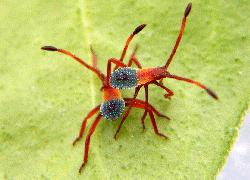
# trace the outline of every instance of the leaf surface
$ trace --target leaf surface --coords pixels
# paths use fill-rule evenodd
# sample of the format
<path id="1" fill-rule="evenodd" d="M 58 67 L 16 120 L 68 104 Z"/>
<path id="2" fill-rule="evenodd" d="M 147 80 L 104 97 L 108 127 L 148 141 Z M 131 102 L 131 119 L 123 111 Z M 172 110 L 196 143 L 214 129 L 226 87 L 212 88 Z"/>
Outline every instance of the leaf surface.
<path id="1" fill-rule="evenodd" d="M 164 84 L 176 93 L 170 102 L 163 98 L 164 91 L 153 86 L 150 87 L 150 102 L 162 112 L 171 117 L 170 123 L 157 117 L 159 130 L 170 137 L 170 140 L 164 140 L 154 134 L 148 117 L 146 121 L 147 132 L 142 133 L 140 118 L 144 112 L 140 110 L 133 110 L 123 127 L 117 141 L 112 138 L 119 122 L 110 122 L 103 120 L 99 125 L 91 141 L 89 161 L 81 176 L 77 172 L 81 163 L 84 146 L 84 139 L 74 149 L 71 144 L 78 132 L 83 118 L 89 110 L 101 102 L 100 83 L 97 77 L 67 57 L 56 53 L 42 52 L 39 48 L 44 45 L 51 45 L 71 51 L 90 63 L 89 45 L 92 44 L 98 56 L 98 66 L 105 72 L 107 59 L 111 57 L 119 57 L 126 39 L 137 25 L 144 23 L 149 25 L 133 40 L 128 55 L 137 42 L 139 46 L 137 56 L 144 67 L 150 67 L 163 65 L 171 51 L 176 39 L 184 10 L 188 2 L 165 1 L 161 0 L 117 1 L 113 0 L 105 1 L 96 0 L 86 1 L 50 1 L 34 0 L 21 2 L 4 0 L 0 6 L 0 38 L 0 129 L 0 179 L 192 179 L 213 179 L 221 168 L 238 133 L 238 129 L 249 106 L 250 85 L 249 36 L 249 1 L 233 1 L 226 3 L 214 0 L 208 2 L 194 1 L 182 42 L 169 69 L 172 73 L 194 79 L 211 87 L 220 97 L 220 101 L 215 101 L 198 88 L 182 82 L 171 80 L 164 80 Z M 123 96 L 130 96 L 131 92 L 125 91 Z M 139 95 L 143 99 L 143 92 Z"/>

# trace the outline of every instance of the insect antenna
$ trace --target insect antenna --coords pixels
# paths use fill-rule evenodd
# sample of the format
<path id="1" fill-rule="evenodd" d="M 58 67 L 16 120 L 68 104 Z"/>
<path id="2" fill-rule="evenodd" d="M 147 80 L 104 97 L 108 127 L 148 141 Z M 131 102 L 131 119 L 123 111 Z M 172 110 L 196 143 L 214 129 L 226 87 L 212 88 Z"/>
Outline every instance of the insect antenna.
<path id="1" fill-rule="evenodd" d="M 184 14 L 182 21 L 181 27 L 174 47 L 165 65 L 163 66 L 167 69 L 171 62 L 175 54 L 181 40 L 184 30 L 186 22 L 186 20 L 190 12 L 192 7 L 192 3 L 189 3 L 186 8 Z"/>
<path id="2" fill-rule="evenodd" d="M 129 45 L 129 44 L 135 35 L 139 33 L 146 25 L 147 24 L 142 24 L 138 26 L 138 28 L 137 26 L 133 32 L 128 38 L 126 42 L 122 53 L 120 59 L 120 61 L 123 61 L 124 58 L 128 47 Z"/>
<path id="3" fill-rule="evenodd" d="M 85 67 L 97 74 L 97 75 L 101 80 L 104 84 L 105 79 L 105 75 L 98 69 L 95 67 L 91 66 L 85 62 L 81 59 L 70 52 L 66 50 L 62 49 L 59 49 L 53 46 L 44 46 L 40 49 L 48 51 L 56 51 L 71 57 L 72 58 L 81 64 Z"/>
<path id="4" fill-rule="evenodd" d="M 205 90 L 208 94 L 209 95 L 213 98 L 217 100 L 219 99 L 216 93 L 204 85 L 199 82 L 195 81 L 194 80 L 183 77 L 182 77 L 168 73 L 167 76 L 169 78 L 170 78 L 178 80 L 187 82 L 195 85 Z"/>

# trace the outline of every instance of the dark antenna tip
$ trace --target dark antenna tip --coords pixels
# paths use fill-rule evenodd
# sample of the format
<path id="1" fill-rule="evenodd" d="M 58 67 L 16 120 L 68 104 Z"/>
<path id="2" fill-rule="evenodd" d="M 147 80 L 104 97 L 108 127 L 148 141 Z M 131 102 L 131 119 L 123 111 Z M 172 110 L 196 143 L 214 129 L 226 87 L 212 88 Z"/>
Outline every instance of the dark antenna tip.
<path id="1" fill-rule="evenodd" d="M 212 90 L 208 88 L 207 90 L 206 88 L 207 93 L 212 97 L 217 100 L 219 99 L 216 93 L 212 91 Z"/>
<path id="2" fill-rule="evenodd" d="M 45 46 L 41 47 L 42 50 L 51 51 L 55 51 L 59 50 L 55 47 L 51 46 Z"/>
<path id="3" fill-rule="evenodd" d="M 133 33 L 134 35 L 140 32 L 146 25 L 147 24 L 142 24 L 137 27 L 136 28 Z"/>
<path id="4" fill-rule="evenodd" d="M 190 2 L 187 6 L 185 10 L 184 15 L 186 18 L 188 16 L 190 12 L 192 7 L 192 3 Z"/>

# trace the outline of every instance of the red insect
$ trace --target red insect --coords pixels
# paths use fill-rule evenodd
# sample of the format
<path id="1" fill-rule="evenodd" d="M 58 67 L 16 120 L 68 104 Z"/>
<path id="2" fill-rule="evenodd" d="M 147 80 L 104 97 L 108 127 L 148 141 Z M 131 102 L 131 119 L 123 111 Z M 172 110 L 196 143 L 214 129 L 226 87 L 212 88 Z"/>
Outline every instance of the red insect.
<path id="1" fill-rule="evenodd" d="M 167 70 L 175 54 L 181 40 L 184 30 L 187 18 L 190 12 L 192 7 L 192 3 L 189 3 L 186 8 L 184 14 L 182 21 L 181 27 L 174 47 L 168 59 L 164 66 L 160 67 L 141 69 L 141 66 L 137 69 L 129 67 L 122 62 L 124 58 L 125 53 L 121 56 L 120 60 L 112 61 L 116 64 L 116 68 L 122 67 L 107 75 L 110 83 L 112 87 L 122 89 L 127 88 L 131 88 L 135 87 L 135 92 L 133 98 L 136 98 L 141 88 L 144 87 L 145 91 L 145 100 L 148 104 L 148 85 L 153 84 L 163 89 L 168 93 L 163 96 L 168 99 L 175 94 L 173 91 L 163 85 L 163 78 L 170 78 L 190 83 L 195 85 L 203 89 L 213 98 L 217 100 L 218 98 L 217 94 L 213 91 L 201 83 L 194 80 L 172 74 L 169 72 Z M 118 133 L 125 120 L 123 118 L 119 126 Z M 147 112 L 143 113 L 146 117 Z M 128 111 L 132 108 L 129 107 Z"/>
<path id="2" fill-rule="evenodd" d="M 110 86 L 108 76 L 111 72 L 111 63 L 118 63 L 122 61 L 117 61 L 116 59 L 112 58 L 108 60 L 107 69 L 107 77 L 97 68 L 97 62 L 96 55 L 91 47 L 93 65 L 92 66 L 88 64 L 79 58 L 68 51 L 51 46 L 45 46 L 41 48 L 44 50 L 59 52 L 71 57 L 75 60 L 80 63 L 85 67 L 94 72 L 99 78 L 102 82 L 102 86 L 101 90 L 103 95 L 103 102 L 91 110 L 84 119 L 82 123 L 81 129 L 77 138 L 74 140 L 73 145 L 81 139 L 85 130 L 88 119 L 97 114 L 97 116 L 91 126 L 85 141 L 85 149 L 84 153 L 83 162 L 79 170 L 80 174 L 82 170 L 86 164 L 88 160 L 88 153 L 89 149 L 90 139 L 102 117 L 108 120 L 115 120 L 122 116 L 125 106 L 129 107 L 122 118 L 123 122 L 127 117 L 131 108 L 133 107 L 136 108 L 144 109 L 145 111 L 141 119 L 142 124 L 145 129 L 144 123 L 147 113 L 149 113 L 150 118 L 155 134 L 165 138 L 168 137 L 158 131 L 157 125 L 154 116 L 154 114 L 160 117 L 163 117 L 169 120 L 168 117 L 160 113 L 151 105 L 141 100 L 133 98 L 122 98 L 121 95 L 120 90 Z M 122 57 L 124 57 L 129 44 L 133 37 L 143 29 L 146 25 L 139 25 L 130 36 L 127 41 L 124 48 L 122 53 Z M 135 49 L 129 61 L 127 66 L 131 66 L 133 62 L 140 68 L 142 67 L 139 62 L 135 57 L 135 53 L 136 49 Z M 121 126 L 120 124 L 115 134 L 115 138 Z"/>
<path id="3" fill-rule="evenodd" d="M 108 73 L 108 75 L 110 83 L 112 87 L 121 89 L 128 88 L 136 87 L 135 91 L 134 98 L 136 98 L 141 87 L 148 89 L 148 85 L 151 84 L 158 86 L 163 89 L 168 93 L 163 96 L 166 98 L 170 99 L 170 97 L 174 95 L 173 91 L 163 85 L 163 78 L 170 78 L 178 80 L 187 82 L 195 85 L 203 89 L 213 98 L 217 100 L 219 98 L 218 97 L 215 92 L 214 92 L 201 83 L 194 80 L 172 74 L 167 70 L 175 54 L 181 40 L 184 30 L 186 22 L 186 20 L 191 10 L 192 5 L 190 2 L 186 7 L 179 34 L 174 47 L 170 56 L 164 66 L 152 68 L 142 69 L 137 69 L 129 67 L 128 67 L 120 62 L 119 63 L 115 62 L 116 66 L 123 67 L 116 70 L 109 75 Z M 146 102 L 148 102 L 148 90 L 145 94 L 146 98 Z M 160 80 L 159 82 L 156 80 Z M 121 61 L 123 60 L 122 58 Z"/>

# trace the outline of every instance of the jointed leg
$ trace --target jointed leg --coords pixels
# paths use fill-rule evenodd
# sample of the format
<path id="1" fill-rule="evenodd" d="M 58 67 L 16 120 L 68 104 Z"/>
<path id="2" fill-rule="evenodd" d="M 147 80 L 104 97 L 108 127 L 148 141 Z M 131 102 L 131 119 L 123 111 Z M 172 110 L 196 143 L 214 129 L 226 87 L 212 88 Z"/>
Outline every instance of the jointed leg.
<path id="1" fill-rule="evenodd" d="M 162 117 L 168 120 L 170 120 L 170 118 L 168 116 L 164 115 L 155 109 L 152 105 L 148 103 L 149 104 L 144 103 L 146 102 L 139 99 L 128 98 L 124 98 L 124 99 L 128 106 L 130 104 L 135 104 L 140 106 L 142 108 L 147 109 L 151 111 L 157 115 L 158 117 Z"/>
<path id="2" fill-rule="evenodd" d="M 128 63 L 129 68 L 132 64 L 134 62 L 136 66 L 140 69 L 142 69 L 142 67 L 140 63 L 136 57 L 135 56 L 136 52 L 138 48 L 138 46 L 136 45 L 133 52 L 130 57 L 130 59 Z M 143 115 L 141 119 L 142 127 L 143 127 L 143 131 L 145 130 L 145 126 L 144 122 L 147 115 L 147 110 L 145 110 Z M 147 105 L 148 103 L 148 85 L 144 85 L 145 93 L 145 98 Z M 136 97 L 135 94 L 134 97 Z"/>
<path id="3" fill-rule="evenodd" d="M 85 148 L 83 162 L 79 169 L 79 172 L 80 174 L 83 168 L 86 164 L 88 160 L 88 154 L 90 141 L 91 137 L 95 130 L 95 129 L 102 117 L 100 113 L 96 118 L 94 122 L 92 124 L 88 134 L 85 141 Z"/>
<path id="4" fill-rule="evenodd" d="M 118 127 L 114 136 L 114 139 L 117 139 L 117 135 L 119 132 L 121 128 L 121 127 L 128 116 L 129 112 L 130 112 L 132 107 L 130 105 L 129 107 L 124 114 L 120 123 Z"/>
<path id="5" fill-rule="evenodd" d="M 157 134 L 159 136 L 163 137 L 167 139 L 168 137 L 165 135 L 159 132 L 157 126 L 153 113 L 149 111 L 150 119 L 152 123 L 155 134 Z"/>
<path id="6" fill-rule="evenodd" d="M 145 110 L 145 111 L 141 119 L 142 126 L 143 128 L 143 132 L 145 129 L 145 122 L 144 124 L 145 120 L 145 119 L 147 115 L 148 111 Z M 147 107 L 148 105 L 148 85 L 144 85 L 145 95 L 145 99 Z"/>
<path id="7" fill-rule="evenodd" d="M 128 67 L 132 67 L 131 66 L 134 61 L 134 63 L 139 69 L 142 69 L 142 67 L 140 63 L 136 57 L 135 56 L 136 52 L 138 48 L 138 46 L 136 45 L 131 55 L 128 63 Z M 143 130 L 145 130 L 145 128 L 144 121 L 147 115 L 147 110 L 145 110 L 143 115 L 141 119 L 142 127 L 143 125 Z M 148 102 L 148 92 L 146 92 L 148 88 L 145 86 L 145 92 L 146 102 Z M 138 95 L 134 94 L 134 98 L 136 98 L 136 96 Z"/>
<path id="8" fill-rule="evenodd" d="M 144 102 L 144 104 L 140 103 L 144 101 L 140 101 L 136 102 L 132 100 L 134 99 L 129 99 L 131 100 L 124 100 L 126 101 L 126 105 L 130 105 L 128 106 L 133 107 L 144 109 L 146 109 L 147 110 L 150 116 L 151 123 L 152 123 L 155 134 L 156 134 L 163 137 L 167 138 L 167 136 L 163 135 L 165 134 L 159 133 L 156 122 L 154 118 L 153 112 L 151 108 L 149 107 L 151 106 L 147 106 Z"/>
<path id="9" fill-rule="evenodd" d="M 131 67 L 132 63 L 133 63 L 140 69 L 142 69 L 142 67 L 140 63 L 136 57 L 135 56 L 136 52 L 138 48 L 138 46 L 136 45 L 131 55 L 127 66 L 130 67 Z M 147 115 L 147 110 L 145 109 L 144 113 L 141 119 L 142 127 L 143 125 L 143 130 L 145 130 L 145 128 L 144 121 Z M 145 86 L 145 92 L 146 102 L 148 102 L 148 91 L 147 93 L 148 87 Z M 142 88 L 140 87 L 138 88 L 137 88 L 134 95 L 134 99 L 136 98 L 140 88 Z M 123 122 L 125 120 L 124 118 Z M 130 107 L 129 109 L 131 109 Z"/>
<path id="10" fill-rule="evenodd" d="M 155 81 L 152 83 L 160 87 L 166 91 L 167 91 L 167 94 L 164 95 L 164 97 L 170 99 L 172 95 L 173 96 L 174 95 L 173 91 L 166 87 L 162 84 L 156 81 Z"/>
<path id="11" fill-rule="evenodd" d="M 124 114 L 120 123 L 118 127 L 114 136 L 115 139 L 117 139 L 117 135 L 119 132 L 121 128 L 121 127 L 126 119 L 128 115 L 131 110 L 132 106 L 128 105 L 128 108 Z M 136 88 L 135 93 L 133 99 L 135 99 L 136 98 L 141 87 L 142 86 L 140 86 Z"/>
<path id="12" fill-rule="evenodd" d="M 136 66 L 140 69 L 142 69 L 142 67 L 140 63 L 136 57 L 135 56 L 136 52 L 138 48 L 138 46 L 136 45 L 133 52 L 130 57 L 130 59 L 128 63 L 129 68 L 132 64 L 134 62 Z M 141 119 L 142 127 L 143 127 L 143 131 L 145 130 L 145 126 L 144 122 L 147 115 L 147 110 L 145 110 L 143 115 Z M 145 98 L 147 104 L 148 102 L 148 85 L 144 85 L 145 93 Z"/>
<path id="13" fill-rule="evenodd" d="M 145 122 L 144 124 L 145 120 L 145 119 L 147 115 L 148 112 L 149 111 L 145 110 L 143 115 L 141 119 L 141 121 L 142 127 L 144 132 L 146 128 L 145 127 Z"/>
<path id="14" fill-rule="evenodd" d="M 124 99 L 127 103 L 128 108 L 123 116 L 121 121 L 118 127 L 114 136 L 115 139 L 117 139 L 117 135 L 119 132 L 128 115 L 131 110 L 132 107 L 135 107 L 144 109 L 145 111 L 141 119 L 142 125 L 143 125 L 143 129 L 145 129 L 144 121 L 146 117 L 148 111 L 150 111 L 154 112 L 157 116 L 165 118 L 168 120 L 170 120 L 170 118 L 162 114 L 155 109 L 152 105 L 148 104 L 148 102 L 145 102 L 141 100 L 135 99 L 137 96 L 139 91 L 142 86 L 138 86 L 135 91 L 135 94 L 133 98 L 124 98 Z M 146 89 L 145 91 L 146 99 L 148 100 L 147 94 L 148 94 Z M 147 87 L 146 88 L 147 90 Z"/>
<path id="15" fill-rule="evenodd" d="M 80 131 L 78 137 L 74 140 L 73 145 L 73 147 L 76 143 L 77 142 L 81 139 L 84 133 L 88 119 L 90 118 L 99 111 L 100 107 L 100 105 L 97 106 L 88 113 L 87 115 L 84 119 L 82 123 Z"/>
<path id="16" fill-rule="evenodd" d="M 159 117 L 162 117 L 168 120 L 170 120 L 170 118 L 168 116 L 164 115 L 158 111 L 150 104 L 144 103 L 146 102 L 139 99 L 128 98 L 124 98 L 125 102 L 126 102 L 126 106 L 130 106 L 139 108 L 144 109 L 148 111 L 151 111 Z"/>

